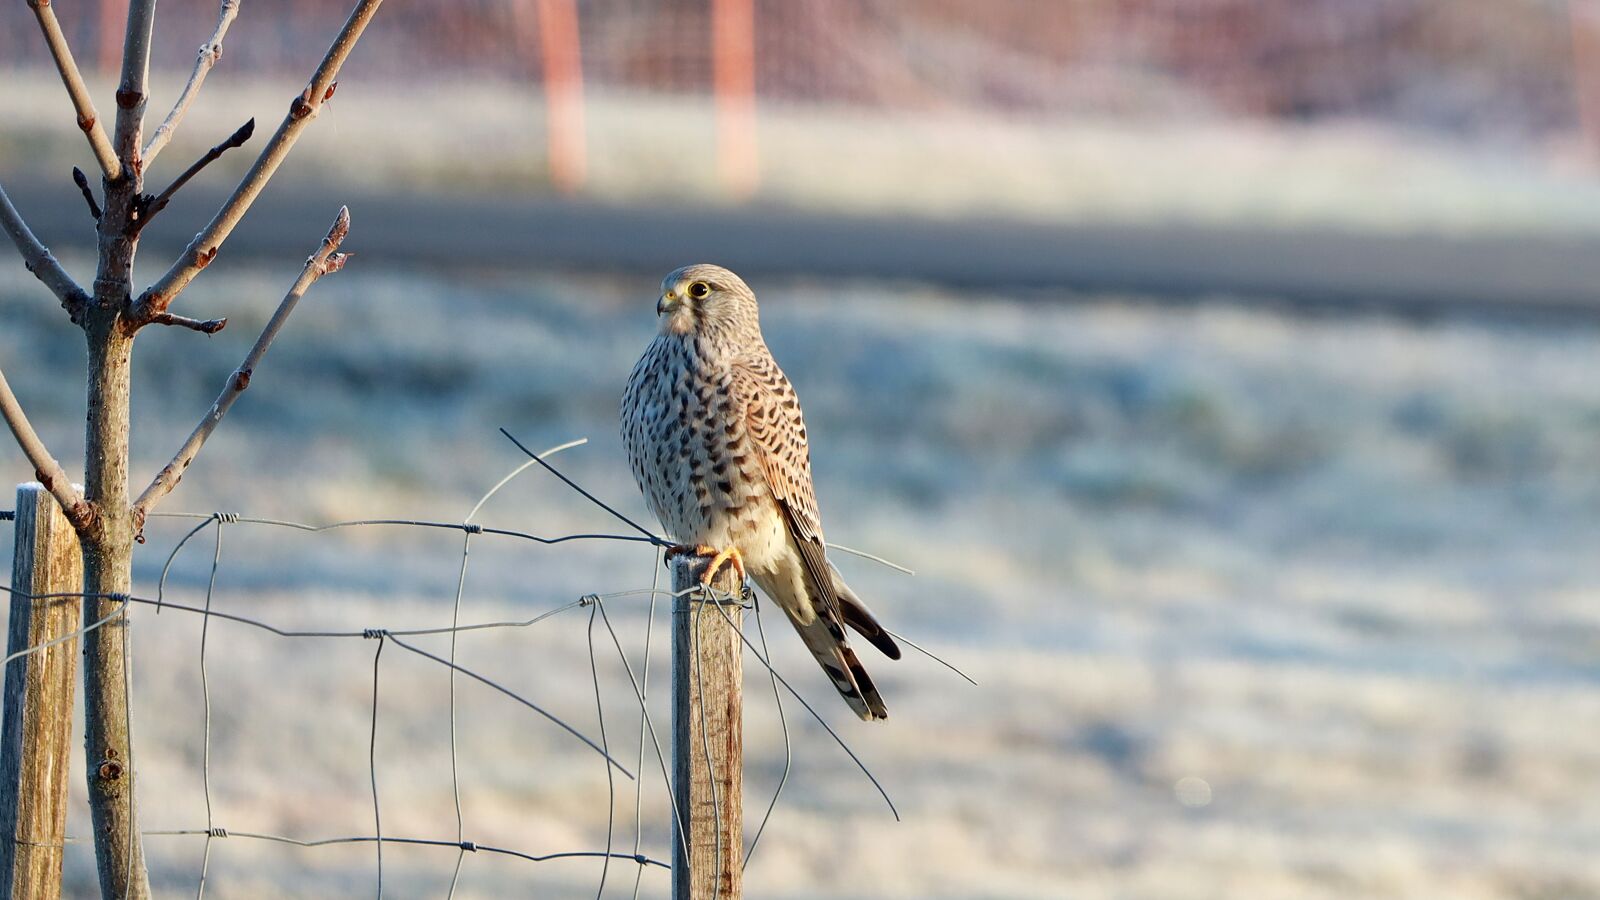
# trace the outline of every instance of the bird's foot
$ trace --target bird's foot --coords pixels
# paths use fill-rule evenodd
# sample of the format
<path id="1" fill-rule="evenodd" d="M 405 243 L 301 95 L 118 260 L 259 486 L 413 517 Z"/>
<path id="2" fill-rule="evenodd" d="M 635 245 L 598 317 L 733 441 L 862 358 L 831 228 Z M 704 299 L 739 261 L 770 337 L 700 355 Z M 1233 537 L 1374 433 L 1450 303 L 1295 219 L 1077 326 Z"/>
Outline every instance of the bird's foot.
<path id="1" fill-rule="evenodd" d="M 663 555 L 665 563 L 670 566 L 672 561 L 678 556 L 687 554 L 699 557 L 714 557 L 718 552 L 715 548 L 708 545 L 682 544 L 673 544 L 666 548 Z"/>
<path id="2" fill-rule="evenodd" d="M 709 586 L 723 565 L 731 564 L 738 578 L 738 583 L 742 588 L 747 578 L 746 571 L 743 563 L 742 556 L 736 547 L 731 547 L 720 551 L 715 552 L 700 578 L 701 584 Z"/>
<path id="3" fill-rule="evenodd" d="M 742 587 L 747 577 L 742 557 L 738 549 L 733 547 L 723 550 L 707 545 L 675 544 L 667 548 L 663 553 L 666 564 L 670 566 L 673 560 L 678 556 L 687 554 L 710 559 L 699 580 L 704 585 L 710 585 L 724 565 L 732 565 Z"/>

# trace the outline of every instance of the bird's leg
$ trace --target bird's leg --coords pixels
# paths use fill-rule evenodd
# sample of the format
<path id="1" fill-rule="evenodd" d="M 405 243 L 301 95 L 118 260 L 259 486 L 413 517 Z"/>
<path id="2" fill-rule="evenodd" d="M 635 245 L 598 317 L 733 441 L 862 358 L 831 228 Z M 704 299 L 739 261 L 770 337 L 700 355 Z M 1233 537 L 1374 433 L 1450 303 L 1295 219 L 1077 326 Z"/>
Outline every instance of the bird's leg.
<path id="1" fill-rule="evenodd" d="M 741 554 L 736 547 L 730 547 L 715 553 L 701 576 L 700 580 L 703 585 L 710 585 L 718 572 L 724 564 L 731 564 L 738 577 L 738 583 L 742 587 L 747 577 Z"/>

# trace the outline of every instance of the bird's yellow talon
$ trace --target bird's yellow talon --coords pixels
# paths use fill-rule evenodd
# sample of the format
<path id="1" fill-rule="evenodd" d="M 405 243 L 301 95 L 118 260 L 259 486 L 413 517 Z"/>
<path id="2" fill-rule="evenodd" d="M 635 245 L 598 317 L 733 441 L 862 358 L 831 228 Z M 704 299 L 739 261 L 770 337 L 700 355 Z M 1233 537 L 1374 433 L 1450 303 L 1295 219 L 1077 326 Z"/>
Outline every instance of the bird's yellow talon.
<path id="1" fill-rule="evenodd" d="M 724 564 L 731 564 L 738 577 L 738 582 L 742 586 L 746 579 L 746 572 L 741 555 L 737 548 L 729 548 L 715 553 L 700 578 L 702 585 L 710 585 Z M 708 551 L 712 548 L 702 548 Z"/>

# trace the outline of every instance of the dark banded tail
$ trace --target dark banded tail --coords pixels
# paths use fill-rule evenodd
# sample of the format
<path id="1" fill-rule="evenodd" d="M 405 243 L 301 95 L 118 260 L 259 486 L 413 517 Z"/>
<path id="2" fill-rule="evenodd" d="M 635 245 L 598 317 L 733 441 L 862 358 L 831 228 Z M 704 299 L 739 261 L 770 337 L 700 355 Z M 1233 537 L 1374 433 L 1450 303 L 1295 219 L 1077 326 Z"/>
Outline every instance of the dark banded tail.
<path id="1" fill-rule="evenodd" d="M 808 626 L 794 622 L 804 642 L 846 702 L 861 719 L 868 721 L 887 718 L 887 709 L 881 696 L 853 649 L 849 645 L 840 626 L 826 622 L 822 616 L 817 616 Z"/>
<path id="2" fill-rule="evenodd" d="M 882 697 L 847 640 L 845 629 L 847 623 L 892 658 L 900 658 L 900 649 L 827 561 L 820 540 L 796 540 L 791 532 L 790 545 L 795 551 L 794 568 L 787 570 L 751 572 L 760 588 L 785 611 L 806 645 L 852 710 L 863 720 L 887 719 L 887 711 Z"/>
<path id="3" fill-rule="evenodd" d="M 841 614 L 845 623 L 865 638 L 890 659 L 897 660 L 901 658 L 901 651 L 892 637 L 860 599 L 843 581 L 836 570 L 829 564 L 834 591 L 839 601 Z"/>

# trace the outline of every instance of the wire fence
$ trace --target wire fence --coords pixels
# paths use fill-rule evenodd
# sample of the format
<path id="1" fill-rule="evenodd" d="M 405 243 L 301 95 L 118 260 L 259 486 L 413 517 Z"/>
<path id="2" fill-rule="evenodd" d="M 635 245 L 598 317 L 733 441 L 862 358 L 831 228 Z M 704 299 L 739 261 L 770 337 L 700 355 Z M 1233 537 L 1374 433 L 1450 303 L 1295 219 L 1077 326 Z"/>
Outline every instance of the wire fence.
<path id="1" fill-rule="evenodd" d="M 153 596 L 57 593 L 34 599 L 101 597 L 118 603 L 111 613 L 63 637 L 7 655 L 5 664 L 102 627 L 120 628 L 127 660 L 127 613 L 136 606 L 200 617 L 200 632 L 194 652 L 202 692 L 200 774 L 205 813 L 203 825 L 142 831 L 143 838 L 200 837 L 204 842 L 194 896 L 204 898 L 214 843 L 237 838 L 309 848 L 372 844 L 375 895 L 384 896 L 384 845 L 456 848 L 457 854 L 446 896 L 455 897 L 468 855 L 493 854 L 535 863 L 594 858 L 603 863 L 594 895 L 603 897 L 614 876 L 613 864 L 632 868 L 631 896 L 639 896 L 647 869 L 670 870 L 671 846 L 656 856 L 645 845 L 644 781 L 659 774 L 669 797 L 667 814 L 681 826 L 671 832 L 682 837 L 682 813 L 673 805 L 669 759 L 650 711 L 650 669 L 657 600 L 711 589 L 676 592 L 660 587 L 661 551 L 671 543 L 626 518 L 553 467 L 543 458 L 582 443 L 581 439 L 534 455 L 518 444 L 531 457 L 495 484 L 460 522 L 413 519 L 367 519 L 314 524 L 231 513 L 154 513 L 151 517 L 197 521 L 168 552 Z M 214 728 L 210 676 L 214 665 L 212 624 L 248 627 L 285 640 L 367 642 L 373 644 L 366 762 L 371 801 L 371 834 L 307 838 L 233 826 L 214 806 L 211 761 Z M 424 628 L 371 627 L 338 629 L 300 629 L 213 608 L 227 533 L 255 526 L 320 534 L 341 530 L 393 528 L 461 534 L 459 564 L 448 624 Z M 608 813 L 603 847 L 536 852 L 476 839 L 463 803 L 456 684 L 463 679 L 495 691 L 571 739 L 574 748 L 596 755 L 606 774 Z M 455 819 L 442 835 L 418 837 L 385 830 L 380 771 L 384 749 L 379 740 L 380 697 L 384 689 L 384 650 L 390 646 L 432 663 L 448 673 L 450 780 Z M 657 549 L 651 587 L 587 594 L 525 619 L 463 623 L 462 613 L 473 543 L 489 539 L 552 545 L 581 541 L 647 543 Z M 458 636 L 470 632 L 530 629 L 556 617 L 587 609 L 587 653 L 593 690 L 595 725 L 592 731 L 573 724 L 530 697 L 462 663 L 458 653 Z M 484 504 L 516 477 L 537 463 L 638 534 L 574 533 L 549 536 L 481 525 L 474 521 Z M 790 776 L 795 756 L 783 694 L 800 703 L 875 786 L 897 821 L 900 816 L 887 792 L 859 756 L 771 663 L 759 603 L 746 587 L 743 597 L 713 596 L 695 607 L 698 615 L 708 606 L 727 618 L 723 603 L 738 603 L 753 611 L 755 638 L 739 632 L 744 646 L 763 668 L 781 728 L 784 767 L 745 852 L 745 865 L 754 855 Z M 626 763 L 606 730 L 608 699 L 601 688 L 600 663 L 613 650 L 631 688 L 630 706 L 637 708 L 638 739 Z M 209 529 L 212 535 L 210 567 L 201 604 L 176 603 L 166 597 L 168 577 L 179 555 Z M 606 605 L 633 601 L 644 602 L 646 616 L 637 656 L 633 661 Z M 633 828 L 620 829 L 615 809 L 625 790 L 616 776 L 632 783 Z M 449 635 L 449 650 L 442 656 L 417 645 L 415 637 Z M 129 688 L 130 769 L 137 771 Z M 897 638 L 965 677 L 951 665 L 897 634 Z M 609 648 L 596 649 L 597 626 Z"/>

